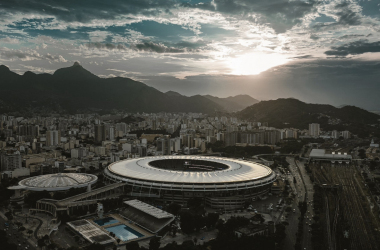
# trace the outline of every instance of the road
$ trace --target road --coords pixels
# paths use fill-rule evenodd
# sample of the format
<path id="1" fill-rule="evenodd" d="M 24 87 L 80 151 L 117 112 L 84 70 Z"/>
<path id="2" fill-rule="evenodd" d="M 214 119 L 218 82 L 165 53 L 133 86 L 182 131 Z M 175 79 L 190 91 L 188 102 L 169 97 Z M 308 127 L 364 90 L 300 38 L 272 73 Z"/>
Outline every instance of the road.
<path id="1" fill-rule="evenodd" d="M 297 160 L 296 163 L 300 172 L 301 172 L 301 177 L 303 180 L 306 190 L 306 191 L 307 213 L 305 214 L 304 225 L 304 227 L 303 248 L 310 249 L 312 249 L 310 226 L 313 222 L 312 217 L 314 216 L 314 212 L 311 204 L 313 204 L 314 189 L 312 181 L 311 181 L 309 176 L 306 171 L 304 164 L 304 163 Z"/>
<path id="2" fill-rule="evenodd" d="M 314 189 L 313 190 L 313 185 L 306 171 L 303 163 L 299 161 L 295 161 L 294 157 L 286 157 L 288 163 L 291 174 L 286 176 L 286 178 L 289 182 L 294 194 L 295 194 L 295 199 L 293 203 L 293 207 L 296 211 L 289 216 L 288 220 L 289 224 L 287 228 L 287 236 L 284 242 L 285 249 L 293 249 L 296 242 L 296 234 L 298 230 L 298 219 L 301 215 L 298 206 L 299 202 L 306 201 L 308 206 L 304 221 L 303 229 L 303 233 L 302 248 L 312 249 L 311 242 L 310 225 L 312 222 L 313 211 L 312 209 Z M 296 183 L 293 182 L 293 177 L 296 179 Z"/>

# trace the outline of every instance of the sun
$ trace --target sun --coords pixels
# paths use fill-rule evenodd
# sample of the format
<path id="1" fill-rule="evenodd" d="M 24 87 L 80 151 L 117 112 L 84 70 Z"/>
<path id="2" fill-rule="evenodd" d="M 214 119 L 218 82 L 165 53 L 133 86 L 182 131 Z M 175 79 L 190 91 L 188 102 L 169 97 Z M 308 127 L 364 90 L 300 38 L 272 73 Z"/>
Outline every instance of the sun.
<path id="1" fill-rule="evenodd" d="M 284 64 L 290 61 L 286 55 L 280 54 L 271 53 L 257 52 L 253 52 L 255 53 L 250 53 L 235 57 L 227 61 L 228 66 L 231 70 L 230 74 L 235 75 L 256 75 L 273 67 Z"/>

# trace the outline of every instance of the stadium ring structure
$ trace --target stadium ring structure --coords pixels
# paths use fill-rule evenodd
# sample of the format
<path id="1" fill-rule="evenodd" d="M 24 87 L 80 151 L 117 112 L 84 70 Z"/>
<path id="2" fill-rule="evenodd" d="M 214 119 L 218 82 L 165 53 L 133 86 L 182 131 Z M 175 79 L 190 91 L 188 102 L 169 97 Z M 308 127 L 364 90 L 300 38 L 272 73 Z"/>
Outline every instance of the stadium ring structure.
<path id="1" fill-rule="evenodd" d="M 213 208 L 222 209 L 234 209 L 242 207 L 246 201 L 250 201 L 253 198 L 268 192 L 276 179 L 276 175 L 269 167 L 256 163 L 240 159 L 234 159 L 219 157 L 193 156 L 153 156 L 155 157 L 134 158 L 121 161 L 110 164 L 104 171 L 104 178 L 110 182 L 123 182 L 127 184 L 127 191 L 129 196 L 153 199 L 169 202 L 174 202 L 183 204 L 190 198 L 196 197 L 204 199 L 205 204 Z"/>

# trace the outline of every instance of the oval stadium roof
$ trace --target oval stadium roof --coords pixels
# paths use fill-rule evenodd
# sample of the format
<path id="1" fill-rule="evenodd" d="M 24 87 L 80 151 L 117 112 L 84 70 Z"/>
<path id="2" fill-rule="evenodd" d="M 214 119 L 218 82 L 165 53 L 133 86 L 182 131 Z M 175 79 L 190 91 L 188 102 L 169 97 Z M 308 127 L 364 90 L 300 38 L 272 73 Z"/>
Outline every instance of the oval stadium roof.
<path id="1" fill-rule="evenodd" d="M 116 162 L 108 166 L 109 173 L 110 172 L 117 175 L 123 177 L 151 182 L 181 183 L 185 184 L 208 183 L 212 184 L 217 183 L 228 183 L 250 181 L 259 180 L 274 175 L 274 172 L 269 167 L 249 161 L 218 157 L 192 156 L 157 156 L 155 157 L 135 158 Z M 227 169 L 216 171 L 194 171 L 190 172 L 186 171 L 179 171 L 162 169 L 151 166 L 150 162 L 163 159 L 171 159 L 198 160 L 216 162 L 227 165 Z"/>

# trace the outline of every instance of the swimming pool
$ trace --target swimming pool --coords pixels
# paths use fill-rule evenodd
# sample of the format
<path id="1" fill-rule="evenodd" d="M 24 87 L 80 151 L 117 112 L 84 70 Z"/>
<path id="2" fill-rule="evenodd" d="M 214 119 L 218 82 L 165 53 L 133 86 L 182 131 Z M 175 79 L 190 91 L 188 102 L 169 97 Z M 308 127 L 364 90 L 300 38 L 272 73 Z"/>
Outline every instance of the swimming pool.
<path id="1" fill-rule="evenodd" d="M 93 221 L 100 226 L 110 225 L 111 224 L 118 223 L 119 221 L 111 217 L 109 217 L 105 218 L 96 220 Z"/>
<path id="2" fill-rule="evenodd" d="M 144 235 L 140 233 L 125 225 L 119 225 L 115 226 L 106 228 L 105 229 L 110 232 L 113 232 L 116 236 L 117 237 L 123 241 L 126 241 L 138 238 L 145 236 Z"/>

